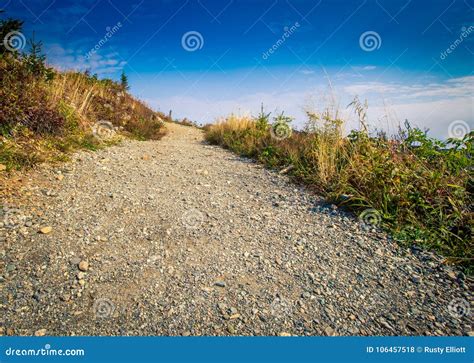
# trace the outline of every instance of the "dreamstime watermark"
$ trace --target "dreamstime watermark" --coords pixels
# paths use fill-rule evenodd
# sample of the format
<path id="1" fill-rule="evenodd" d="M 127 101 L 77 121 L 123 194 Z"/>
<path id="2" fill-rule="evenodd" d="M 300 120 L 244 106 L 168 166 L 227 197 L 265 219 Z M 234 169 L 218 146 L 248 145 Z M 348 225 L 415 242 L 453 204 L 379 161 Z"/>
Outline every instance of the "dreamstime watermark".
<path id="1" fill-rule="evenodd" d="M 6 35 L 3 40 L 3 44 L 6 49 L 11 52 L 19 51 L 23 49 L 25 47 L 26 43 L 26 39 L 24 35 L 20 32 L 18 31 L 12 31 L 7 34 Z"/>
<path id="2" fill-rule="evenodd" d="M 98 43 L 85 55 L 85 59 L 88 60 L 112 38 L 122 27 L 123 26 L 121 22 L 118 22 L 117 24 L 111 27 L 109 26 L 105 28 L 107 32 L 102 39 L 100 39 Z"/>
<path id="3" fill-rule="evenodd" d="M 95 316 L 100 319 L 112 317 L 115 310 L 115 305 L 110 299 L 104 298 L 100 298 L 94 301 L 93 310 Z"/>
<path id="4" fill-rule="evenodd" d="M 448 134 L 450 138 L 463 139 L 466 135 L 470 133 L 471 130 L 470 127 L 465 121 L 461 120 L 455 120 L 449 124 L 448 130 Z"/>
<path id="5" fill-rule="evenodd" d="M 23 348 L 19 349 L 11 347 L 5 349 L 5 355 L 8 356 L 85 356 L 85 349 L 52 349 L 50 344 L 45 344 L 44 348 L 34 349 L 29 348 L 27 349 Z"/>
<path id="6" fill-rule="evenodd" d="M 189 31 L 182 35 L 181 42 L 182 46 L 186 51 L 193 52 L 202 49 L 204 44 L 204 39 L 201 33 L 200 33 L 196 31 Z"/>
<path id="7" fill-rule="evenodd" d="M 377 32 L 373 31 L 367 31 L 363 33 L 362 33 L 359 39 L 359 44 L 362 50 L 369 52 L 376 50 L 380 48 L 382 43 L 382 40 L 380 36 Z"/>
<path id="8" fill-rule="evenodd" d="M 195 229 L 199 227 L 204 221 L 204 214 L 200 211 L 196 209 L 193 208 L 188 210 L 183 214 L 182 218 L 182 222 L 186 228 L 193 229 Z"/>
<path id="9" fill-rule="evenodd" d="M 282 36 L 265 52 L 262 55 L 262 59 L 266 60 L 273 54 L 277 51 L 280 46 L 284 44 L 287 39 L 301 26 L 298 22 L 294 22 L 296 23 L 290 27 L 286 26 L 284 28 L 284 32 Z"/>
<path id="10" fill-rule="evenodd" d="M 450 45 L 444 52 L 440 53 L 440 58 L 441 60 L 445 60 L 464 40 L 465 39 L 474 31 L 474 26 L 472 25 L 467 28 L 466 27 L 462 27 L 461 31 L 462 31 L 460 36 L 452 43 Z"/>
<path id="11" fill-rule="evenodd" d="M 359 220 L 366 226 L 371 227 L 375 227 L 379 226 L 382 220 L 382 218 L 380 212 L 375 209 L 371 208 L 363 211 L 359 216 Z"/>
<path id="12" fill-rule="evenodd" d="M 113 125 L 110 121 L 102 120 L 97 122 L 92 126 L 92 132 L 94 136 L 101 140 L 105 140 L 110 139 L 115 136 L 116 133 Z"/>
<path id="13" fill-rule="evenodd" d="M 453 300 L 449 303 L 448 307 L 448 311 L 453 318 L 459 319 L 465 316 L 468 317 L 470 314 L 470 304 L 466 299 L 458 298 Z"/>
<path id="14" fill-rule="evenodd" d="M 270 133 L 272 137 L 278 140 L 282 140 L 287 138 L 291 136 L 292 134 L 292 130 L 291 126 L 287 123 L 283 122 L 277 122 L 279 123 L 272 124 L 270 127 Z"/>

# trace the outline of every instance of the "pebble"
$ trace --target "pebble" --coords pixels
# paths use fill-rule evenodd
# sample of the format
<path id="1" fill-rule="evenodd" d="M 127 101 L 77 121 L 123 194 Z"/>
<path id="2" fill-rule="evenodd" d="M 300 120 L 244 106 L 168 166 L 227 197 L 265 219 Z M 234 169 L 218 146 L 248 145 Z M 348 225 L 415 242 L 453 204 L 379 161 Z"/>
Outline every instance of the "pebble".
<path id="1" fill-rule="evenodd" d="M 0 270 L 4 309 L 2 317 L 6 334 L 32 334 L 41 327 L 50 335 L 161 335 L 166 336 L 209 335 L 311 336 L 336 335 L 473 335 L 467 317 L 454 318 L 448 311 L 449 302 L 458 299 L 472 301 L 470 278 L 460 275 L 456 266 L 446 266 L 438 255 L 425 262 L 423 253 L 400 246 L 381 231 L 363 230 L 357 217 L 340 208 L 333 208 L 310 190 L 293 184 L 255 163 L 218 148 L 202 144 L 202 131 L 168 124 L 172 133 L 158 141 L 123 141 L 122 145 L 91 152 L 79 152 L 71 157 L 82 161 L 68 163 L 67 183 L 56 181 L 54 171 L 45 167 L 25 172 L 25 202 L 11 200 L 12 205 L 21 205 L 24 218 L 16 228 L 0 227 L 0 254 L 5 269 Z M 34 232 L 47 225 L 54 226 L 54 238 L 28 233 L 26 221 L 31 221 Z M 151 155 L 150 163 L 141 161 L 142 155 Z M 195 228 L 185 228 L 184 219 Z M 104 317 L 94 316 L 98 310 Z"/>
<path id="2" fill-rule="evenodd" d="M 85 272 L 81 271 L 79 273 L 78 271 L 77 278 L 79 280 L 80 280 L 84 279 L 86 275 Z"/>
<path id="3" fill-rule="evenodd" d="M 52 232 L 52 227 L 48 226 L 41 228 L 40 231 L 41 234 L 48 234 Z"/>
<path id="4" fill-rule="evenodd" d="M 34 332 L 34 335 L 38 337 L 43 336 L 45 336 L 47 332 L 47 329 L 43 328 L 44 329 L 40 329 Z"/>
<path id="5" fill-rule="evenodd" d="M 334 334 L 334 329 L 329 326 L 327 326 L 324 330 L 324 331 L 327 336 L 333 336 Z"/>
<path id="6" fill-rule="evenodd" d="M 84 272 L 88 271 L 89 267 L 89 263 L 87 261 L 83 260 L 79 262 L 78 266 L 79 270 L 84 271 Z"/>

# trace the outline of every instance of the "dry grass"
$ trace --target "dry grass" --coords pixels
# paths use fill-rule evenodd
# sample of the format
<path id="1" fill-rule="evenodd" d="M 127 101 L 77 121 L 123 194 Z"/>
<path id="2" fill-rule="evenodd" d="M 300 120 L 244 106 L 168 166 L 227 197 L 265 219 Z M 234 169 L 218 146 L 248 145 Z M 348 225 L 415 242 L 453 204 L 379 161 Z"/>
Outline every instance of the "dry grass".
<path id="1" fill-rule="evenodd" d="M 470 170 L 474 137 L 473 133 L 460 140 L 453 140 L 448 144 L 431 139 L 419 130 L 409 127 L 393 140 L 386 139 L 384 135 L 369 136 L 365 128 L 361 131 L 353 131 L 347 138 L 342 135 L 343 120 L 334 119 L 327 113 L 318 115 L 310 113 L 306 132 L 293 131 L 288 137 L 281 140 L 272 136 L 271 128 L 276 126 L 269 123 L 268 116 L 262 115 L 255 119 L 232 116 L 216 124 L 205 127 L 207 141 L 221 145 L 243 155 L 257 159 L 269 167 L 280 169 L 292 165 L 291 176 L 312 186 L 334 202 L 345 206 L 359 213 L 372 208 L 378 211 L 380 226 L 389 229 L 399 241 L 424 245 L 442 253 L 452 262 L 461 264 L 472 272 L 474 257 L 474 245 L 472 239 L 473 214 L 470 208 L 472 204 L 473 180 Z"/>
<path id="2" fill-rule="evenodd" d="M 48 77 L 41 73 L 33 73 L 23 58 L 8 54 L 0 57 L 0 67 L 2 71 L 0 75 L 0 134 L 4 142 L 0 146 L 0 164 L 6 165 L 8 170 L 32 166 L 39 162 L 65 159 L 68 152 L 78 148 L 94 149 L 118 141 L 119 137 L 107 140 L 94 137 L 93 127 L 96 123 L 106 121 L 115 127 L 121 134 L 141 140 L 161 138 L 164 133 L 163 120 L 165 116 L 155 112 L 123 90 L 119 84 L 109 79 L 100 80 L 85 73 L 71 72 L 59 72 L 46 68 Z"/>

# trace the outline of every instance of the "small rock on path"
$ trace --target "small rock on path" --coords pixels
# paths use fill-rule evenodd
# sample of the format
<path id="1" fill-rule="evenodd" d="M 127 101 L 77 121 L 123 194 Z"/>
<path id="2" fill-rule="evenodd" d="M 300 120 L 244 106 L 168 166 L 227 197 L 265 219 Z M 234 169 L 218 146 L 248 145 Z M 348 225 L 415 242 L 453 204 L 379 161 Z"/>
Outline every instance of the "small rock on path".
<path id="1" fill-rule="evenodd" d="M 220 148 L 204 144 L 201 130 L 167 123 L 169 134 L 160 141 L 129 141 L 94 153 L 78 152 L 71 162 L 57 166 L 44 165 L 22 178 L 21 193 L 26 200 L 9 200 L 9 206 L 18 207 L 18 223 L 3 223 L 0 229 L 2 269 L 0 273 L 2 326 L 7 334 L 48 335 L 429 335 L 472 335 L 470 312 L 472 296 L 468 286 L 472 281 L 444 265 L 437 256 L 420 250 L 401 248 L 383 233 L 365 228 L 355 217 L 323 202 L 321 198 L 290 182 L 287 176 L 265 170 L 260 166 Z M 54 232 L 35 233 L 44 226 L 51 226 Z"/>

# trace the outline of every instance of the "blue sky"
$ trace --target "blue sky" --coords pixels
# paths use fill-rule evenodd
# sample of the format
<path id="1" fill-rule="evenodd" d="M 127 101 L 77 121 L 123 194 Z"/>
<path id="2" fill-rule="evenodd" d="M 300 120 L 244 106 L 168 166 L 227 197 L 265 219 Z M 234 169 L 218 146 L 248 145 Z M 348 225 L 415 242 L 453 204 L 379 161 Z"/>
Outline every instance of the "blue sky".
<path id="1" fill-rule="evenodd" d="M 155 108 L 165 112 L 172 109 L 175 117 L 185 117 L 203 123 L 210 122 L 231 112 L 256 113 L 262 101 L 269 111 L 283 111 L 296 117 L 295 124 L 301 126 L 305 121 L 305 109 L 320 111 L 327 107 L 339 110 L 339 114 L 346 119 L 348 128 L 356 126 L 356 120 L 346 106 L 355 95 L 368 100 L 371 126 L 394 132 L 398 124 L 408 118 L 413 124 L 430 129 L 434 136 L 447 137 L 450 123 L 461 119 L 471 130 L 474 124 L 473 90 L 474 86 L 474 0 L 421 1 L 409 0 L 312 0 L 223 0 L 219 1 L 171 0 L 55 0 L 2 0 L 0 4 L 10 16 L 25 19 L 25 36 L 35 31 L 37 39 L 43 40 L 50 64 L 63 69 L 89 69 L 103 77 L 117 78 L 123 68 L 129 76 L 132 92 Z M 95 47 L 98 51 L 88 59 L 87 53 Z M 107 32 L 114 29 L 113 34 L 104 42 Z"/>

